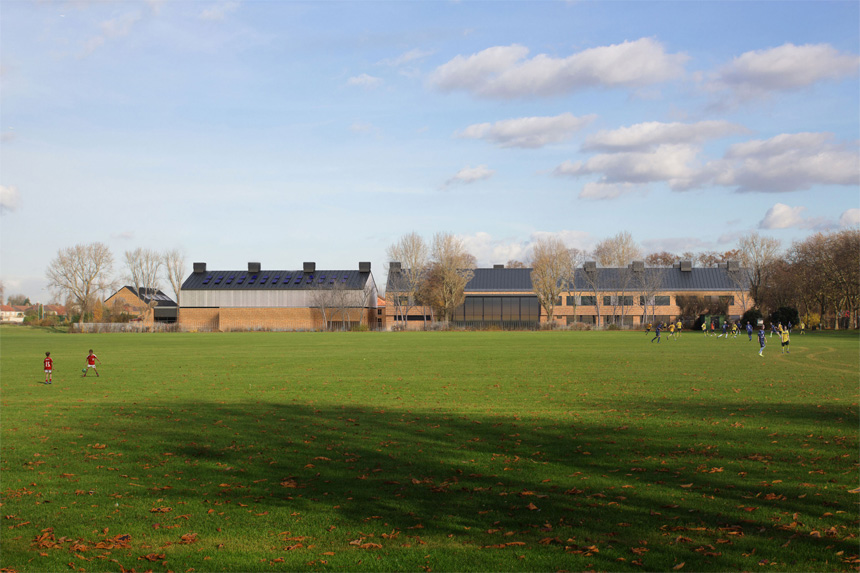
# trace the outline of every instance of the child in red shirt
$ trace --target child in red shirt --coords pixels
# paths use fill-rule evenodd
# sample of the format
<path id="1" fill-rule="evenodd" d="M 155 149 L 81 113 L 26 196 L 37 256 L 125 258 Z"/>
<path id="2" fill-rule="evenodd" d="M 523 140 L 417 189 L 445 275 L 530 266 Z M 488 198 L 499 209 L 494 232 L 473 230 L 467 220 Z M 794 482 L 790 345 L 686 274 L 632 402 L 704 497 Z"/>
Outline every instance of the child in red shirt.
<path id="1" fill-rule="evenodd" d="M 82 377 L 86 377 L 89 369 L 93 369 L 97 377 L 99 377 L 99 373 L 95 364 L 97 360 L 100 364 L 100 359 L 95 355 L 92 349 L 90 349 L 89 354 L 86 359 L 87 365 L 85 369 Z"/>
<path id="2" fill-rule="evenodd" d="M 50 352 L 46 352 L 44 362 L 45 380 L 45 384 L 52 384 L 52 376 L 53 360 L 50 356 Z"/>

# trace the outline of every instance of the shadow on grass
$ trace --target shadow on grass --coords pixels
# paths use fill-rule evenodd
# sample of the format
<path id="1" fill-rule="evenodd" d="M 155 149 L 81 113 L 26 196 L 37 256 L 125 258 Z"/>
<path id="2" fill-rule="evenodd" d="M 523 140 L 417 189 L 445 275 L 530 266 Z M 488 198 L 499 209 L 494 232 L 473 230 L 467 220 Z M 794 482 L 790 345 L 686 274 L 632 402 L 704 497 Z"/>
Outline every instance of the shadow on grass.
<path id="1" fill-rule="evenodd" d="M 404 547 L 426 544 L 426 550 L 536 550 L 557 560 L 551 568 L 619 569 L 637 565 L 656 571 L 684 561 L 688 570 L 747 568 L 772 563 L 791 570 L 848 566 L 841 561 L 857 554 L 855 496 L 847 491 L 857 486 L 857 415 L 849 407 L 837 413 L 840 421 L 815 406 L 722 404 L 719 413 L 707 405 L 667 404 L 652 417 L 607 413 L 606 423 L 561 422 L 500 416 L 366 408 L 352 406 L 315 408 L 307 405 L 199 401 L 167 404 L 108 404 L 90 419 L 83 415 L 79 454 L 85 469 L 64 487 L 82 491 L 103 483 L 108 471 L 112 498 L 141 507 L 177 507 L 213 539 L 285 531 L 314 540 L 320 546 L 398 539 Z M 149 509 L 136 518 L 154 524 L 163 517 Z M 496 569 L 486 552 L 476 563 Z M 766 415 L 771 427 L 760 429 L 755 419 Z M 805 431 L 811 425 L 821 428 L 820 432 Z"/>

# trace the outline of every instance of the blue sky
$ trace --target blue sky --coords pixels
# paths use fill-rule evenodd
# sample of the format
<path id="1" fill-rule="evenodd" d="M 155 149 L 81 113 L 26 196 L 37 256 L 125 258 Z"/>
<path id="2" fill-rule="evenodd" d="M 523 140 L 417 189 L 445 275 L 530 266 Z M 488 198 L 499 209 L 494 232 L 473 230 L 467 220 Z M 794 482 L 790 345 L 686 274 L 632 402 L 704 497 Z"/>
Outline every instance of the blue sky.
<path id="1" fill-rule="evenodd" d="M 645 251 L 730 250 L 740 235 L 755 230 L 789 244 L 810 234 L 860 223 L 860 34 L 858 2 L 201 2 L 3 1 L 0 8 L 0 272 L 7 293 L 47 301 L 45 269 L 60 248 L 101 240 L 112 248 L 120 276 L 125 250 L 183 248 L 189 262 L 206 261 L 210 268 L 239 269 L 256 260 L 265 268 L 294 269 L 311 260 L 320 268 L 347 269 L 371 260 L 378 283 L 384 283 L 385 249 L 405 233 L 460 235 L 482 266 L 526 258 L 535 239 L 557 234 L 571 247 L 586 249 L 620 231 L 629 231 Z"/>

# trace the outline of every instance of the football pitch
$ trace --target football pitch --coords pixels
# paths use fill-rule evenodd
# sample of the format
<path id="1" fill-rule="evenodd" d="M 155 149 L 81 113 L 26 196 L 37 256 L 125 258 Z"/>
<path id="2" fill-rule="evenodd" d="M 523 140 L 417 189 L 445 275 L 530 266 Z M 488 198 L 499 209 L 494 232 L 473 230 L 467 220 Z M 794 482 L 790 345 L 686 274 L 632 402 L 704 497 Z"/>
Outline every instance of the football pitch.
<path id="1" fill-rule="evenodd" d="M 858 566 L 858 381 L 860 377 L 860 339 L 857 332 L 794 334 L 787 355 L 773 336 L 761 358 L 756 340 L 706 337 L 692 331 L 658 344 L 641 332 L 237 333 L 68 335 L 35 329 L 0 327 L 0 487 L 2 494 L 0 569 L 7 571 L 576 571 L 856 570 Z M 100 359 L 99 378 L 80 375 L 90 347 Z M 43 385 L 42 359 L 48 350 L 54 360 L 54 384 Z"/>

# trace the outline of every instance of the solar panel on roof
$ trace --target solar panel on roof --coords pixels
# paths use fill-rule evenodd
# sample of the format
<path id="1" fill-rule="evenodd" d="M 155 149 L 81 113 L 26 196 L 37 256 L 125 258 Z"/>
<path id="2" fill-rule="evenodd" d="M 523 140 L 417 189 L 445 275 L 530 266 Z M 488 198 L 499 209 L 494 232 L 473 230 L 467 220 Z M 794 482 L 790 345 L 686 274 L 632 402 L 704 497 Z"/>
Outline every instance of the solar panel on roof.
<path id="1" fill-rule="evenodd" d="M 272 283 L 273 285 L 277 283 L 279 281 L 280 277 L 280 275 L 275 275 L 272 279 Z"/>

